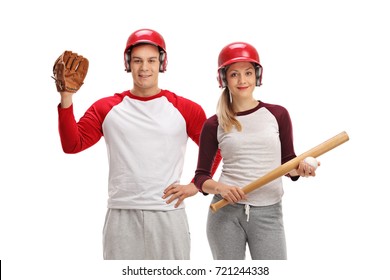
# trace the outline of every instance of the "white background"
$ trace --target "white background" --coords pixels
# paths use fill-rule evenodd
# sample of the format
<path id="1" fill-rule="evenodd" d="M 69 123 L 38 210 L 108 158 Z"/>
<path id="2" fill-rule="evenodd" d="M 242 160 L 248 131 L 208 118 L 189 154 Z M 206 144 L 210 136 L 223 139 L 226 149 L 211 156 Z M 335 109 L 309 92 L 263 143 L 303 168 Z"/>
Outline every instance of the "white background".
<path id="1" fill-rule="evenodd" d="M 389 156 L 388 108 L 385 99 L 389 93 L 390 62 L 388 34 L 389 11 L 384 1 L 303 1 L 222 0 L 218 1 L 79 1 L 2 1 L 0 5 L 1 47 L 0 57 L 1 95 L 0 123 L 1 127 L 0 212 L 0 255 L 4 279 L 125 279 L 120 270 L 127 265 L 172 266 L 179 264 L 193 268 L 212 268 L 217 265 L 255 266 L 270 265 L 272 272 L 268 279 L 284 279 L 288 276 L 304 279 L 319 279 L 365 277 L 384 279 L 389 277 L 389 187 L 387 163 Z M 132 84 L 131 75 L 124 72 L 123 52 L 128 35 L 139 28 L 152 28 L 164 35 L 168 53 L 168 71 L 160 76 L 160 86 L 202 104 L 208 116 L 213 115 L 220 92 L 216 80 L 217 57 L 221 48 L 232 41 L 247 41 L 258 49 L 264 69 L 263 86 L 257 89 L 256 96 L 260 100 L 285 106 L 289 111 L 293 122 L 296 154 L 302 153 L 344 130 L 350 135 L 349 141 L 319 158 L 322 165 L 317 172 L 317 177 L 291 182 L 285 178 L 284 214 L 289 261 L 283 262 L 257 262 L 249 260 L 233 263 L 212 261 L 205 233 L 206 217 L 211 196 L 198 195 L 186 201 L 192 240 L 192 260 L 188 262 L 103 262 L 101 239 L 107 197 L 107 163 L 104 139 L 88 150 L 76 155 L 67 155 L 62 152 L 57 127 L 57 107 L 59 97 L 51 77 L 54 60 L 66 49 L 80 53 L 90 60 L 90 68 L 85 83 L 74 99 L 76 119 L 97 99 L 129 89 Z M 191 179 L 196 165 L 197 147 L 189 140 L 183 183 Z"/>

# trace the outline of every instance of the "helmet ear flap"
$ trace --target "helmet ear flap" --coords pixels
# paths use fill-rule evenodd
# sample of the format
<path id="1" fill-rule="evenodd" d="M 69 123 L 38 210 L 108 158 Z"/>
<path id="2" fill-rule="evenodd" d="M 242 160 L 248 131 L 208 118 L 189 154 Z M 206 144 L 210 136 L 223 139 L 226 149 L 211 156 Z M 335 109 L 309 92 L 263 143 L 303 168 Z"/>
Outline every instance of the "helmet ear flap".
<path id="1" fill-rule="evenodd" d="M 226 75 L 226 71 L 224 70 L 227 70 L 223 67 L 218 70 L 218 74 L 217 78 L 219 85 L 220 88 L 225 88 L 227 86 Z"/>
<path id="2" fill-rule="evenodd" d="M 165 72 L 167 64 L 167 60 L 166 53 L 162 50 L 160 48 L 160 58 L 159 56 L 160 63 L 159 72 Z"/>
<path id="3" fill-rule="evenodd" d="M 131 72 L 130 65 L 130 58 L 131 60 L 130 56 L 131 58 L 130 53 L 131 53 L 129 49 L 126 53 L 125 51 L 125 70 L 127 73 Z"/>
<path id="4" fill-rule="evenodd" d="M 256 82 L 256 86 L 261 86 L 262 79 L 262 75 L 263 69 L 261 65 L 257 64 L 256 63 L 255 68 Z"/>

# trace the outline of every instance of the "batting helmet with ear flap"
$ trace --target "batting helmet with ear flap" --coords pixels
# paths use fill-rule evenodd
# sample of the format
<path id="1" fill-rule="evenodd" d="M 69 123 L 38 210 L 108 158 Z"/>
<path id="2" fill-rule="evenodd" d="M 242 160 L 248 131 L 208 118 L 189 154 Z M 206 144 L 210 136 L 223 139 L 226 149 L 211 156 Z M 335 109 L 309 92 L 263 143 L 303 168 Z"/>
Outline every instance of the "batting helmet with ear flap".
<path id="1" fill-rule="evenodd" d="M 167 58 L 166 47 L 164 39 L 161 34 L 153 30 L 149 29 L 139 29 L 131 34 L 128 39 L 126 45 L 125 52 L 124 50 L 125 69 L 127 72 L 131 72 L 130 66 L 131 52 L 133 47 L 139 44 L 149 44 L 157 46 L 159 50 L 160 54 L 159 61 L 160 59 L 160 65 L 159 72 L 165 72 L 167 65 Z"/>
<path id="2" fill-rule="evenodd" d="M 226 67 L 236 62 L 241 62 L 245 61 L 253 63 L 255 67 L 256 75 L 256 86 L 260 86 L 262 78 L 262 68 L 257 50 L 251 45 L 247 43 L 243 42 L 235 42 L 229 44 L 222 49 L 219 55 L 218 60 L 218 74 L 217 78 L 219 83 L 219 87 L 223 88 L 227 86 L 226 77 Z"/>

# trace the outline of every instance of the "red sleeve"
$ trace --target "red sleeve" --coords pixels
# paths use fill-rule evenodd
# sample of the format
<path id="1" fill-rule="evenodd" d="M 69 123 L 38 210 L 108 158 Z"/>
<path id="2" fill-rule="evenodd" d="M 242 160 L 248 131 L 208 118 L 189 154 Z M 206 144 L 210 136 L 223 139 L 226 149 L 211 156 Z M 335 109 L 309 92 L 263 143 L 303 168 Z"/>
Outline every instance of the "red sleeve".
<path id="1" fill-rule="evenodd" d="M 198 104 L 185 98 L 181 98 L 181 105 L 176 104 L 178 109 L 186 120 L 187 132 L 188 136 L 199 146 L 200 144 L 201 132 L 206 120 L 206 115 L 202 107 Z M 211 161 L 210 174 L 212 176 L 214 175 L 222 159 L 219 150 Z M 191 181 L 195 183 L 195 178 Z"/>
<path id="2" fill-rule="evenodd" d="M 199 145 L 199 141 L 200 135 L 202 128 L 203 125 L 206 120 L 206 115 L 202 107 L 196 103 L 192 102 L 188 100 L 184 99 L 187 102 L 184 102 L 182 108 L 178 108 L 181 113 L 186 121 L 186 127 L 188 136 L 198 145 Z"/>
<path id="3" fill-rule="evenodd" d="M 72 154 L 80 152 L 92 146 L 100 140 L 103 135 L 102 126 L 105 117 L 114 105 L 119 103 L 123 96 L 119 94 L 117 94 L 111 97 L 101 99 L 94 103 L 85 113 L 77 123 L 75 119 L 72 105 L 68 108 L 62 108 L 58 104 L 58 113 L 59 133 L 63 151 Z"/>
<path id="4" fill-rule="evenodd" d="M 73 106 L 64 109 L 58 106 L 59 122 L 59 132 L 63 151 L 66 153 L 77 153 L 82 151 L 90 147 L 99 141 L 102 135 L 101 123 L 97 122 L 92 108 L 90 108 L 80 120 L 78 123 L 76 121 L 74 117 L 73 110 Z"/>

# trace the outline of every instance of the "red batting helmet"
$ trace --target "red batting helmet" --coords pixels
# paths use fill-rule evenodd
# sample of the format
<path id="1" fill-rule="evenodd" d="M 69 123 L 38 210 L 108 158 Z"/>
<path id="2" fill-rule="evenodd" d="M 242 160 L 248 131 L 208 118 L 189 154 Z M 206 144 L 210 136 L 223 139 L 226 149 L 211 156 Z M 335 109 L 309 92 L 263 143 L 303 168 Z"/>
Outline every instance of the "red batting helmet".
<path id="1" fill-rule="evenodd" d="M 153 30 L 149 29 L 141 29 L 132 33 L 129 37 L 127 41 L 125 51 L 124 50 L 125 69 L 127 72 L 131 72 L 130 65 L 130 54 L 133 47 L 139 44 L 151 44 L 157 46 L 159 50 L 160 54 L 159 61 L 160 59 L 160 65 L 159 72 L 165 72 L 167 65 L 167 58 L 166 47 L 164 39 L 159 33 Z"/>
<path id="2" fill-rule="evenodd" d="M 243 42 L 235 42 L 229 44 L 222 49 L 219 55 L 218 60 L 218 77 L 219 87 L 223 88 L 227 86 L 226 79 L 226 67 L 236 62 L 248 61 L 254 64 L 256 72 L 256 86 L 260 86 L 262 77 L 262 68 L 257 50 L 251 45 L 247 43 Z"/>

